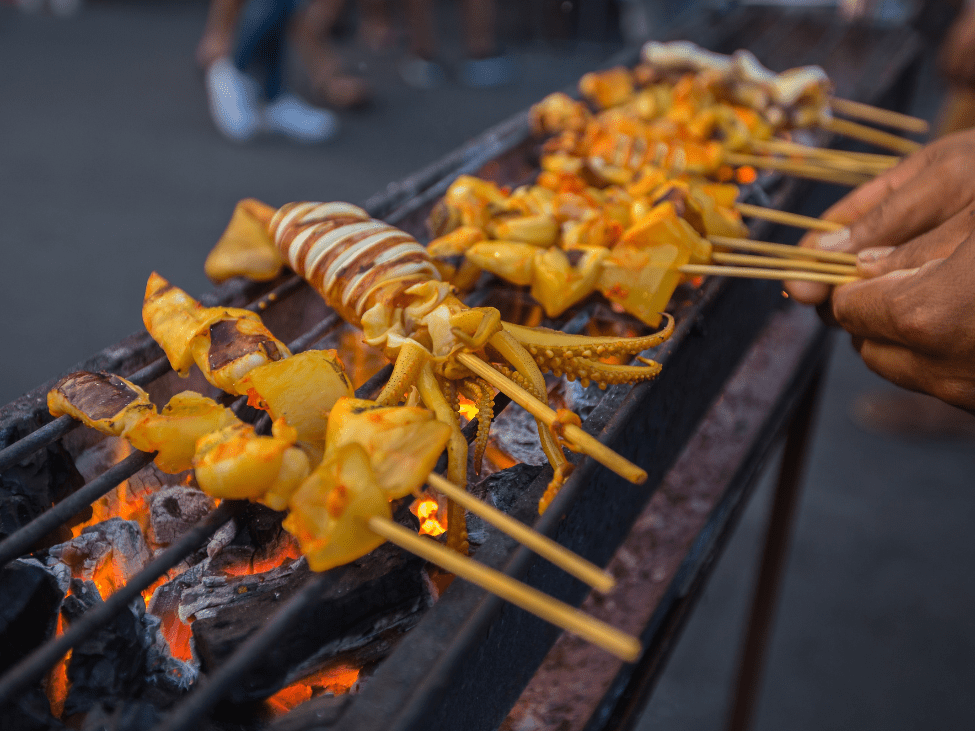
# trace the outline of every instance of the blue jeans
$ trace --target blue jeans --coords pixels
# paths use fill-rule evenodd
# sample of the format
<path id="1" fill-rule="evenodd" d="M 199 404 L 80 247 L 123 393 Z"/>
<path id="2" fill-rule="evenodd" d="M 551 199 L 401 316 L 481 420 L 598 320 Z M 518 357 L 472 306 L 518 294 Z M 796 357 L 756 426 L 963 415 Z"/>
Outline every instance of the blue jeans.
<path id="1" fill-rule="evenodd" d="M 253 67 L 259 69 L 265 97 L 271 101 L 281 93 L 283 84 L 287 24 L 299 6 L 301 0 L 248 0 L 242 10 L 238 28 L 238 38 L 233 62 L 240 71 L 246 71 Z"/>

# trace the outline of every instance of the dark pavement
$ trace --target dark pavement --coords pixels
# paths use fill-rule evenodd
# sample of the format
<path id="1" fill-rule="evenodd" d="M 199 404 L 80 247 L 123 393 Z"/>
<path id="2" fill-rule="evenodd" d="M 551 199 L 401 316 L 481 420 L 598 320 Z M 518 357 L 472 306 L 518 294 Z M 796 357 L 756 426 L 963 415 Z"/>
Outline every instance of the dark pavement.
<path id="1" fill-rule="evenodd" d="M 200 75 L 191 60 L 206 8 L 199 2 L 89 4 L 74 18 L 22 14 L 0 4 L 0 230 L 4 259 L 0 272 L 0 339 L 5 345 L 0 376 L 0 403 L 5 403 L 141 327 L 140 309 L 145 280 L 154 269 L 195 295 L 210 290 L 201 266 L 239 197 L 254 196 L 276 205 L 295 199 L 342 199 L 359 202 L 552 91 L 566 86 L 617 50 L 616 46 L 573 46 L 567 54 L 538 43 L 513 48 L 522 72 L 515 85 L 477 92 L 452 84 L 432 93 L 409 90 L 395 76 L 396 56 L 353 52 L 378 91 L 374 108 L 342 115 L 343 131 L 335 142 L 311 148 L 276 139 L 241 148 L 220 138 L 209 123 Z M 883 383 L 866 371 L 843 337 L 839 339 L 826 386 L 757 725 L 757 729 L 975 729 L 975 555 L 970 538 L 975 520 L 975 450 L 971 441 L 914 442 L 873 436 L 858 430 L 846 415 L 854 396 Z M 760 492 L 719 569 L 640 728 L 700 729 L 720 727 L 766 496 Z M 456 33 L 447 25 L 446 53 L 456 55 Z"/>

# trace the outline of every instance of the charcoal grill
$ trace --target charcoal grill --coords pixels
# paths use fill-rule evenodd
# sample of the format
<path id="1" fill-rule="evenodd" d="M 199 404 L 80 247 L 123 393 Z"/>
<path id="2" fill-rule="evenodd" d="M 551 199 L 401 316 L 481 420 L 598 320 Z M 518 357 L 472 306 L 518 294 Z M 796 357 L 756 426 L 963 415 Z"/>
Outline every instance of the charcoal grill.
<path id="1" fill-rule="evenodd" d="M 644 509 L 663 510 L 650 497 L 697 490 L 697 516 L 668 513 L 678 527 L 644 606 L 651 610 L 632 629 L 641 635 L 646 652 L 635 665 L 609 664 L 591 683 L 597 694 L 574 705 L 574 728 L 613 729 L 632 727 L 760 472 L 781 437 L 786 436 L 786 453 L 746 649 L 734 725 L 747 727 L 797 490 L 803 444 L 828 346 L 827 332 L 809 312 L 790 305 L 773 282 L 709 280 L 677 305 L 678 330 L 652 356 L 665 365 L 659 379 L 649 383 L 609 388 L 583 427 L 649 472 L 645 486 L 632 486 L 589 460 L 582 461 L 546 514 L 539 519 L 534 509 L 548 479 L 545 473 L 526 479 L 510 513 L 600 565 L 609 562 Z M 273 729 L 494 729 L 512 712 L 545 705 L 545 677 L 553 668 L 546 656 L 559 636 L 557 630 L 471 586 L 456 581 L 401 639 L 355 695 L 316 698 L 270 724 Z M 920 47 L 909 31 L 848 26 L 809 14 L 745 8 L 726 16 L 701 18 L 673 33 L 723 53 L 747 46 L 774 69 L 824 60 L 840 95 L 903 109 Z M 296 621 L 316 614 L 331 578 L 316 574 L 274 607 L 273 614 L 163 718 L 146 726 L 168 731 L 202 727 L 209 711 L 220 701 L 222 714 L 268 684 L 268 673 L 280 685 L 291 678 L 276 649 Z M 527 113 L 502 123 L 443 160 L 389 188 L 364 204 L 370 213 L 419 235 L 426 212 L 457 174 L 487 172 L 502 183 L 521 182 L 533 172 Z M 0 677 L 0 702 L 9 703 L 53 666 L 70 647 L 120 611 L 167 570 L 181 561 L 243 508 L 228 500 L 164 551 L 103 604 L 89 611 L 64 634 L 38 647 Z M 259 309 L 273 330 L 296 351 L 317 346 L 342 325 L 296 277 L 285 277 L 269 286 L 237 283 L 222 287 L 205 301 Z M 49 382 L 0 411 L 0 472 L 55 470 L 74 424 L 65 418 L 50 421 L 44 401 Z M 27 553 L 75 514 L 147 464 L 153 456 L 135 452 L 62 500 L 0 543 L 0 567 Z M 574 605 L 585 600 L 586 587 L 490 530 L 476 559 Z M 99 354 L 77 368 L 117 372 L 151 389 L 172 378 L 167 361 L 148 335 L 140 333 Z M 782 181 L 770 190 L 773 204 L 816 214 L 824 188 Z M 385 368 L 357 390 L 369 396 L 390 371 Z M 787 234 L 766 226 L 756 229 L 756 236 L 783 239 Z M 616 60 L 632 63 L 635 51 Z M 490 305 L 492 292 L 477 293 Z"/>

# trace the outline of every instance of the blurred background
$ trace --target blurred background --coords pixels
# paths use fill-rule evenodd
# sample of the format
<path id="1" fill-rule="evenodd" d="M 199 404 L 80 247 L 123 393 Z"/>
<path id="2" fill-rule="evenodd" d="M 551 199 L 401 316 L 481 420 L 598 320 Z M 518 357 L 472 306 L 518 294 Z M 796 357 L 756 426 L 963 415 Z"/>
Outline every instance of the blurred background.
<path id="1" fill-rule="evenodd" d="M 276 206 L 292 200 L 345 200 L 358 203 L 549 93 L 574 85 L 582 74 L 603 64 L 627 44 L 662 35 L 695 3 L 664 1 L 497 0 L 493 37 L 472 32 L 463 2 L 352 2 L 323 8 L 324 45 L 284 55 L 283 79 L 289 102 L 272 132 L 250 130 L 240 110 L 213 109 L 213 89 L 241 81 L 217 62 L 229 52 L 203 32 L 221 25 L 203 0 L 0 0 L 0 343 L 0 403 L 6 403 L 142 327 L 140 309 L 146 278 L 153 269 L 195 296 L 211 290 L 202 265 L 240 197 L 256 197 Z M 946 434 L 882 435 L 867 433 L 849 418 L 850 406 L 860 394 L 887 387 L 866 371 L 844 338 L 837 338 L 757 724 L 757 728 L 975 728 L 975 551 L 971 548 L 975 428 Z M 712 729 L 721 723 L 765 507 L 760 493 L 722 564 L 644 718 L 644 728 Z M 914 113 L 932 118 L 943 96 L 932 48 L 920 79 Z M 889 0 L 867 8 L 852 2 L 844 11 L 866 13 L 882 22 L 907 22 L 917 7 Z"/>

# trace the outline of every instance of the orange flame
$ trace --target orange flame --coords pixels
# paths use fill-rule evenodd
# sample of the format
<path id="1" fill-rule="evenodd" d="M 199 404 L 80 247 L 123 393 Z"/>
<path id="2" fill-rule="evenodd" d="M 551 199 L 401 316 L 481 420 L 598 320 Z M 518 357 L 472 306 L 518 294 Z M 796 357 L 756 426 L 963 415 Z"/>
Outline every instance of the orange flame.
<path id="1" fill-rule="evenodd" d="M 463 396 L 459 396 L 459 400 L 460 404 L 459 408 L 459 412 L 463 417 L 469 421 L 474 419 L 478 413 L 478 409 L 474 402 Z"/>
<path id="2" fill-rule="evenodd" d="M 446 529 L 437 519 L 438 501 L 428 496 L 414 501 L 410 508 L 411 512 L 417 517 L 420 522 L 419 535 L 425 535 L 438 536 L 444 533 Z"/>
<path id="3" fill-rule="evenodd" d="M 324 669 L 293 684 L 279 691 L 267 699 L 266 703 L 276 715 L 282 715 L 315 696 L 329 693 L 336 695 L 347 693 L 357 681 L 359 676 L 360 669 L 346 665 L 339 665 Z"/>
<path id="4" fill-rule="evenodd" d="M 757 171 L 752 166 L 744 166 L 737 169 L 736 174 L 737 182 L 741 184 L 749 184 L 754 182 L 757 178 Z"/>
<path id="5" fill-rule="evenodd" d="M 67 674 L 67 666 L 72 654 L 70 649 L 66 656 L 60 660 L 48 674 L 46 685 L 46 694 L 48 698 L 52 715 L 56 718 L 61 717 L 66 699 L 70 686 Z M 59 611 L 57 621 L 56 636 L 62 635 L 64 631 L 64 624 L 63 617 Z"/>

